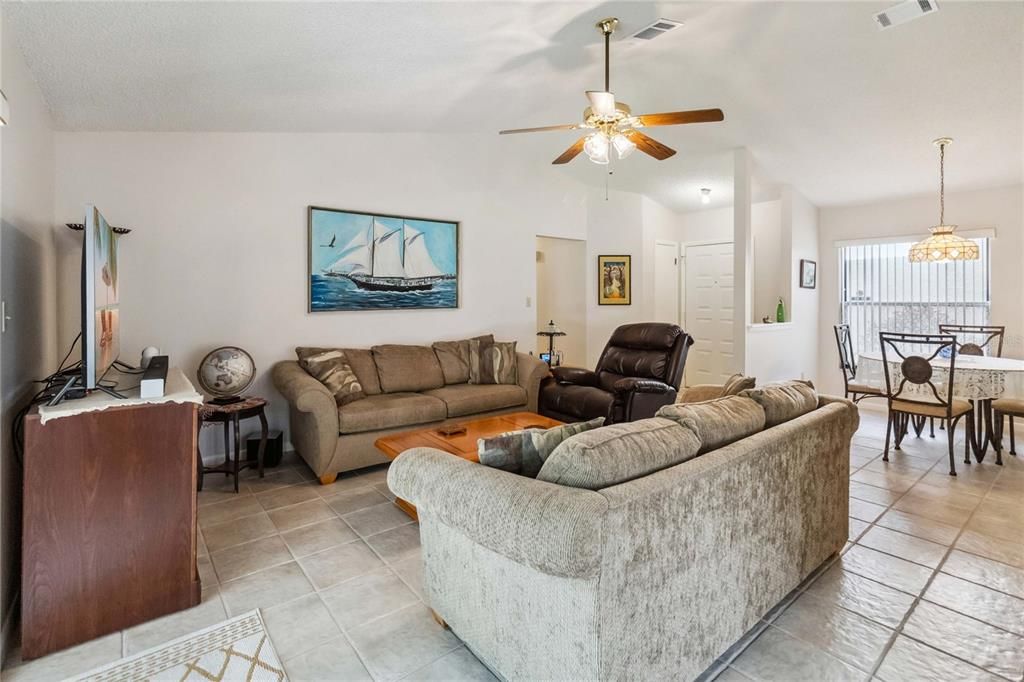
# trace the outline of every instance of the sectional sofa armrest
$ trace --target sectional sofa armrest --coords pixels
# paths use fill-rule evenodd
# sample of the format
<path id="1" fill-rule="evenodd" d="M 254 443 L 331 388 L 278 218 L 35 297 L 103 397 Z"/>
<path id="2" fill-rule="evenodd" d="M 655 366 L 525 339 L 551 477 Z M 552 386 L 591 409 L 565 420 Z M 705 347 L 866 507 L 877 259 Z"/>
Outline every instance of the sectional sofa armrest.
<path id="1" fill-rule="evenodd" d="M 608 505 L 604 497 L 593 491 L 555 485 L 475 463 L 432 448 L 413 448 L 401 454 L 392 464 L 388 473 L 388 485 L 397 496 L 415 505 L 422 522 L 444 524 L 482 546 L 511 560 L 547 574 L 575 578 L 591 578 L 598 574 L 601 561 L 602 526 Z"/>
<path id="2" fill-rule="evenodd" d="M 338 407 L 335 398 L 326 387 L 310 375 L 295 361 L 277 362 L 272 371 L 272 379 L 275 386 L 288 402 L 293 413 L 298 412 L 300 417 L 291 419 L 291 439 L 302 456 L 318 476 L 328 473 L 326 468 L 332 459 L 339 433 Z"/>
<path id="3" fill-rule="evenodd" d="M 712 384 L 701 384 L 680 389 L 678 395 L 677 402 L 682 403 L 692 403 L 715 399 L 723 396 L 725 386 Z"/>
<path id="4" fill-rule="evenodd" d="M 581 368 L 560 366 L 552 369 L 552 374 L 559 383 L 565 383 L 583 386 L 599 387 L 599 376 L 593 371 Z"/>
<path id="5" fill-rule="evenodd" d="M 532 412 L 538 412 L 538 399 L 541 383 L 550 373 L 548 365 L 536 357 L 525 353 L 517 352 L 517 369 L 519 385 L 526 390 L 528 399 L 527 401 L 526 410 Z"/>

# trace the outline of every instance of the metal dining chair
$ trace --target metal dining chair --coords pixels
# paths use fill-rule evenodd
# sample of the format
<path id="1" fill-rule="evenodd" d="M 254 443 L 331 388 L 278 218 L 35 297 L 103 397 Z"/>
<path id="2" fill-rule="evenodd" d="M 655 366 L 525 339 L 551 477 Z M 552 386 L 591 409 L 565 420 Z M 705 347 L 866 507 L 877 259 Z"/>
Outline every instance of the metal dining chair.
<path id="1" fill-rule="evenodd" d="M 957 350 L 955 337 L 951 335 L 930 335 L 881 332 L 879 336 L 883 361 L 889 414 L 883 460 L 888 461 L 890 437 L 894 435 L 895 450 L 899 450 L 912 418 L 922 420 L 927 416 L 946 420 L 949 426 L 947 430 L 950 470 L 950 476 L 956 476 L 954 445 L 956 424 L 965 417 L 965 463 L 970 463 L 971 443 L 974 431 L 973 407 L 970 402 L 953 396 Z M 935 383 L 932 361 L 947 349 L 950 353 L 946 380 L 944 387 Z M 889 361 L 899 362 L 900 371 L 895 377 Z"/>
<path id="2" fill-rule="evenodd" d="M 939 334 L 951 334 L 955 336 L 957 352 L 962 355 L 1002 357 L 1003 343 L 1005 332 L 1005 326 L 980 325 L 939 324 Z M 964 337 L 977 339 L 980 343 L 972 341 L 964 341 Z"/>
<path id="3" fill-rule="evenodd" d="M 938 329 L 940 334 L 950 334 L 955 335 L 957 352 L 961 355 L 978 356 L 1002 357 L 1003 345 L 1006 326 L 985 325 L 939 324 Z M 1012 412 L 1009 412 L 1010 431 L 1012 439 L 1014 426 Z M 930 421 L 933 438 L 934 436 L 934 418 Z M 944 428 L 941 422 L 939 428 Z"/>
<path id="4" fill-rule="evenodd" d="M 846 324 L 838 324 L 833 327 L 838 350 L 839 360 L 844 382 L 844 397 L 856 403 L 865 398 L 874 397 L 884 398 L 885 394 L 881 388 L 857 381 L 856 373 L 857 369 L 856 358 L 853 347 L 850 326 Z"/>

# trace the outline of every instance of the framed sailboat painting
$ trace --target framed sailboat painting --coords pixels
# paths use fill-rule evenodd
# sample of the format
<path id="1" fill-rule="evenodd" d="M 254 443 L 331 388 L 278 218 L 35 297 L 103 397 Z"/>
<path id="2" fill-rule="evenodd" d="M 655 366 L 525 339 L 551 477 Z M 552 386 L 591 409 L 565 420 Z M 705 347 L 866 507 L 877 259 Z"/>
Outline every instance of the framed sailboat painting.
<path id="1" fill-rule="evenodd" d="M 459 222 L 348 211 L 310 206 L 308 243 L 309 283 L 309 312 L 457 308 L 459 283 Z"/>

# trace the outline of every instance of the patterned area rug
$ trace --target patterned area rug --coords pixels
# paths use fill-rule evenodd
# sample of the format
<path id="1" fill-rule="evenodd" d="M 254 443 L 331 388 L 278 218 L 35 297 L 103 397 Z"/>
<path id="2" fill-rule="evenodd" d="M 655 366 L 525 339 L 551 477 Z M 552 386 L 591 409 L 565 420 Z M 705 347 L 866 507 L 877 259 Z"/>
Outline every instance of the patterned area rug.
<path id="1" fill-rule="evenodd" d="M 247 613 L 96 669 L 76 679 L 80 682 L 102 682 L 152 680 L 181 682 L 220 681 L 284 682 L 287 678 L 267 633 L 258 610 Z"/>

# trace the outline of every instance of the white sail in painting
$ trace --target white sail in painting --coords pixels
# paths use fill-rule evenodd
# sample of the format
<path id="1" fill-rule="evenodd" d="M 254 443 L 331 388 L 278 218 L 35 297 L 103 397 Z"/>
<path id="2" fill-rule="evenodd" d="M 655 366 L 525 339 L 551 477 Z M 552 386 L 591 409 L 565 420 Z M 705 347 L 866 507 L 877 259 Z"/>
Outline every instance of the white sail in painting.
<path id="1" fill-rule="evenodd" d="M 403 278 L 405 273 L 402 261 L 402 230 L 389 228 L 375 220 L 373 227 L 373 233 L 374 239 L 372 276 L 377 277 L 388 277 Z"/>
<path id="2" fill-rule="evenodd" d="M 371 267 L 371 242 L 372 226 L 366 230 L 360 230 L 342 250 L 340 257 L 325 269 L 325 273 L 336 274 L 369 274 Z"/>
<path id="3" fill-rule="evenodd" d="M 438 267 L 431 257 L 426 245 L 426 238 L 423 232 L 404 224 L 404 240 L 405 250 L 404 261 L 405 277 L 412 278 L 437 277 L 445 274 Z"/>

